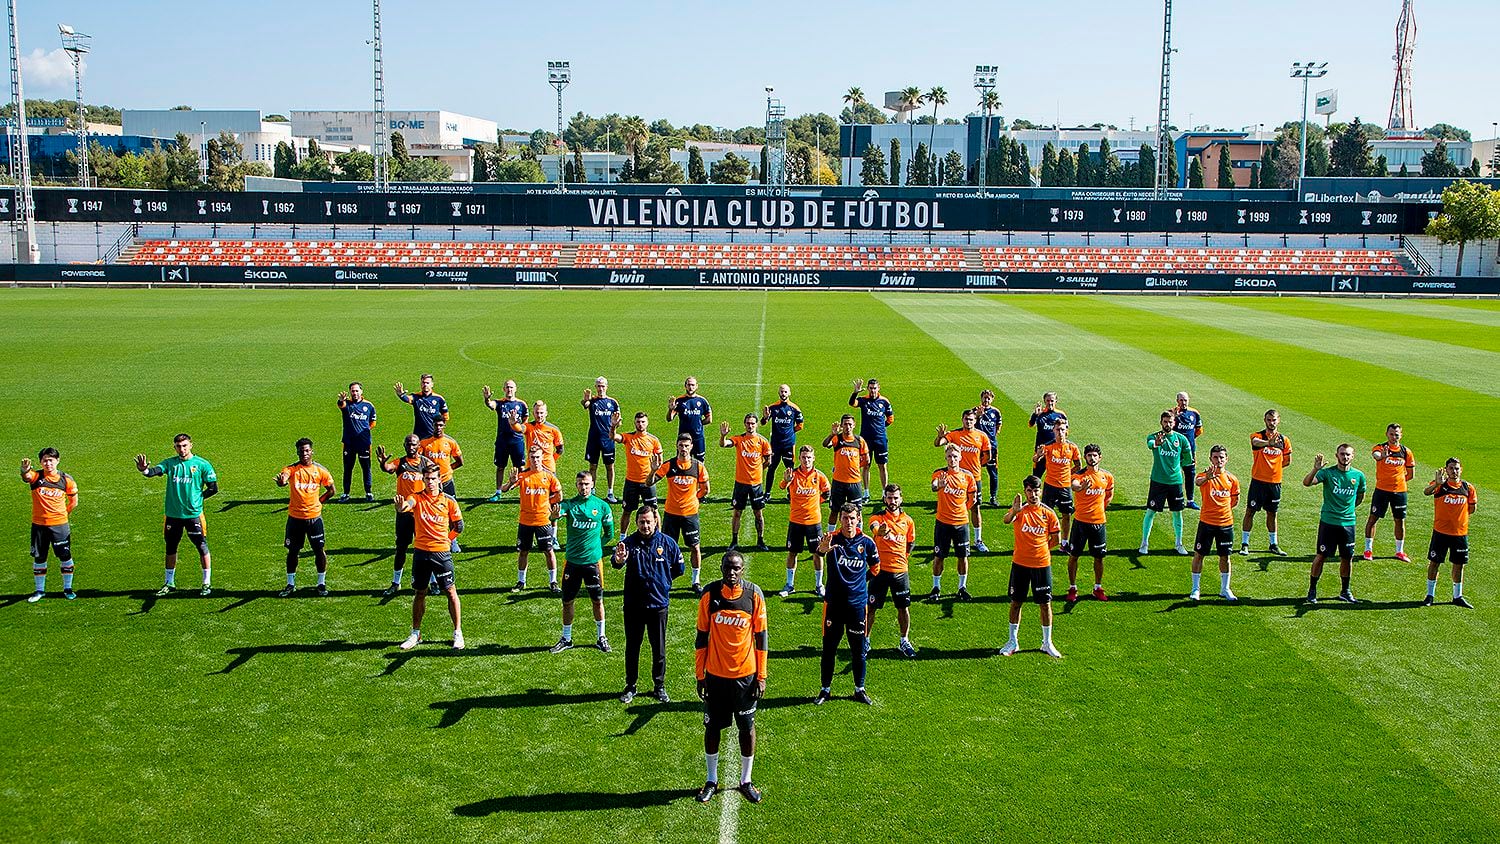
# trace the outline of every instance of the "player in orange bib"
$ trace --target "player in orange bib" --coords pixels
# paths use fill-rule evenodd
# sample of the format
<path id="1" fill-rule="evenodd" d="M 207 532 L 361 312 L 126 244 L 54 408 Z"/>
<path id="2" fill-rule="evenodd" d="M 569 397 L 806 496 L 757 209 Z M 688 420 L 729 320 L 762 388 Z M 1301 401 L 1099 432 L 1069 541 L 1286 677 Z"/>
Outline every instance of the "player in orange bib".
<path id="1" fill-rule="evenodd" d="M 520 488 L 518 540 L 518 580 L 512 591 L 519 592 L 526 588 L 529 553 L 534 547 L 542 552 L 547 564 L 550 591 L 559 593 L 555 549 L 555 522 L 559 516 L 559 508 L 562 498 L 560 482 L 554 473 L 544 467 L 542 446 L 531 447 L 525 471 L 511 470 L 510 479 L 500 488 L 503 493 L 515 488 Z"/>
<path id="2" fill-rule="evenodd" d="M 327 469 L 313 460 L 313 442 L 304 436 L 294 444 L 299 462 L 286 466 L 274 478 L 278 486 L 289 489 L 289 501 L 284 544 L 286 551 L 286 585 L 278 597 L 290 597 L 296 589 L 295 580 L 299 554 L 305 540 L 310 545 L 314 553 L 317 576 L 316 594 L 321 597 L 329 595 L 326 584 L 327 558 L 325 546 L 325 531 L 321 514 L 323 506 L 336 492 L 334 479 Z"/>
<path id="3" fill-rule="evenodd" d="M 865 495 L 861 479 L 867 477 L 871 458 L 870 446 L 865 438 L 855 436 L 855 421 L 852 415 L 844 414 L 838 423 L 832 426 L 830 434 L 822 443 L 823 447 L 832 449 L 834 453 L 830 502 L 830 518 L 834 518 L 844 504 L 850 502 L 862 507 Z M 827 527 L 831 533 L 836 527 L 830 522 Z"/>
<path id="4" fill-rule="evenodd" d="M 866 643 L 868 643 L 876 611 L 883 606 L 889 593 L 896 609 L 900 634 L 898 650 L 905 657 L 915 657 L 916 651 L 909 639 L 911 594 L 908 572 L 908 562 L 916 540 L 914 520 L 902 510 L 903 496 L 900 486 L 893 483 L 885 486 L 883 499 L 884 511 L 871 517 L 869 522 L 870 534 L 877 545 L 878 563 L 870 584 L 870 600 L 865 627 Z"/>
<path id="5" fill-rule="evenodd" d="M 1477 493 L 1474 486 L 1461 478 L 1462 466 L 1458 458 L 1451 457 L 1424 490 L 1424 495 L 1433 497 L 1435 509 L 1432 537 L 1428 553 L 1427 593 L 1423 603 L 1426 607 L 1433 604 L 1439 568 L 1446 556 L 1452 567 L 1453 595 L 1452 604 L 1472 609 L 1472 605 L 1462 594 L 1463 570 L 1469 555 L 1468 543 L 1469 519 L 1477 508 Z"/>
<path id="6" fill-rule="evenodd" d="M 623 434 L 619 432 L 620 419 L 617 413 L 614 422 L 613 439 L 624 446 L 626 465 L 622 524 L 631 524 L 632 516 L 642 504 L 657 507 L 657 497 L 655 485 L 655 474 L 662 461 L 663 448 L 659 439 L 647 431 L 649 420 L 647 413 L 638 411 L 634 416 L 634 430 Z"/>
<path id="7" fill-rule="evenodd" d="M 951 548 L 957 559 L 959 587 L 956 597 L 961 601 L 969 601 L 972 597 L 967 589 L 969 546 L 969 518 L 978 500 L 979 484 L 977 476 L 961 467 L 962 451 L 958 446 L 950 444 L 945 450 L 946 466 L 933 472 L 931 480 L 931 490 L 937 494 L 936 517 L 934 531 L 934 559 L 932 569 L 932 588 L 927 600 L 937 600 L 941 594 L 941 578 L 944 567 L 944 559 Z"/>
<path id="8" fill-rule="evenodd" d="M 1072 492 L 1072 482 L 1074 474 L 1082 471 L 1083 465 L 1079 448 L 1067 439 L 1069 424 L 1065 418 L 1054 423 L 1054 441 L 1037 447 L 1034 456 L 1034 462 L 1043 464 L 1043 486 L 1041 503 L 1058 514 L 1061 528 L 1061 539 L 1060 550 L 1066 552 L 1070 550 L 1070 536 L 1071 518 L 1075 508 Z"/>
<path id="9" fill-rule="evenodd" d="M 764 539 L 764 508 L 770 497 L 763 487 L 764 474 L 772 459 L 772 449 L 769 440 L 757 432 L 759 418 L 753 413 L 744 415 L 744 433 L 730 437 L 728 422 L 722 422 L 720 428 L 720 446 L 735 449 L 735 479 L 732 497 L 732 527 L 730 549 L 737 549 L 742 512 L 748 506 L 752 509 L 757 538 L 757 550 L 769 551 Z"/>
<path id="10" fill-rule="evenodd" d="M 421 642 L 421 627 L 429 581 L 447 596 L 449 612 L 454 626 L 453 649 L 464 649 L 465 642 L 461 627 L 461 607 L 454 583 L 450 549 L 450 536 L 460 534 L 464 529 L 463 517 L 456 499 L 441 491 L 438 466 L 429 462 L 424 469 L 423 490 L 410 497 L 396 496 L 394 500 L 398 512 L 412 513 L 415 523 L 415 547 L 412 582 L 415 588 L 411 633 L 400 645 L 400 650 L 410 650 Z"/>
<path id="11" fill-rule="evenodd" d="M 739 791 L 749 802 L 760 803 L 762 794 L 752 783 L 753 762 L 756 737 L 754 720 L 758 703 L 765 694 L 767 670 L 767 618 L 763 594 L 760 588 L 744 579 L 745 560 L 739 551 L 727 551 L 721 563 L 721 579 L 710 584 L 699 601 L 696 625 L 695 664 L 698 697 L 704 702 L 706 781 L 695 797 L 699 803 L 710 801 L 718 791 L 718 758 L 723 730 L 734 722 L 739 735 L 741 766 Z"/>
<path id="12" fill-rule="evenodd" d="M 1227 448 L 1216 443 L 1210 450 L 1208 470 L 1195 474 L 1195 485 L 1200 493 L 1200 511 L 1192 561 L 1192 587 L 1189 600 L 1197 601 L 1200 597 L 1200 582 L 1203 560 L 1212 550 L 1216 550 L 1220 560 L 1219 567 L 1221 586 L 1219 596 L 1227 601 L 1238 600 L 1230 588 L 1231 571 L 1230 558 L 1233 546 L 1234 507 L 1238 504 L 1241 488 L 1238 478 L 1226 470 Z"/>
<path id="13" fill-rule="evenodd" d="M 20 466 L 22 480 L 30 487 L 32 501 L 31 554 L 33 558 L 34 592 L 26 600 L 34 604 L 44 597 L 49 549 L 57 557 L 63 578 L 65 599 L 77 598 L 73 588 L 75 561 L 72 555 L 69 516 L 78 502 L 78 489 L 72 477 L 59 471 L 60 452 L 55 448 L 47 447 L 38 452 L 39 469 L 34 467 L 29 458 L 23 459 Z"/>
<path id="14" fill-rule="evenodd" d="M 1277 513 L 1281 497 L 1283 470 L 1292 463 L 1292 448 L 1289 438 L 1279 431 L 1279 411 L 1270 408 L 1264 415 L 1265 428 L 1250 435 L 1253 458 L 1251 477 L 1242 527 L 1241 555 L 1248 555 L 1255 512 L 1265 510 L 1269 541 L 1268 550 L 1273 555 L 1284 556 L 1277 540 Z"/>
<path id="15" fill-rule="evenodd" d="M 832 486 L 829 478 L 815 467 L 816 452 L 812 446 L 804 444 L 798 448 L 799 465 L 787 472 L 780 483 L 782 489 L 788 490 L 789 520 L 786 545 L 787 551 L 786 586 L 777 594 L 781 597 L 793 595 L 797 558 L 805 545 L 812 554 L 815 573 L 815 595 L 822 597 L 823 559 L 817 547 L 823 531 L 822 503 L 831 493 Z"/>
<path id="16" fill-rule="evenodd" d="M 990 440 L 988 435 L 977 427 L 978 411 L 972 407 L 962 413 L 961 429 L 951 431 L 944 423 L 937 426 L 937 435 L 933 443 L 934 447 L 946 449 L 951 445 L 960 449 L 960 467 L 979 479 L 982 468 L 991 461 Z M 973 528 L 973 551 L 986 554 L 988 550 L 982 539 L 982 514 L 977 492 L 968 516 Z"/>
<path id="17" fill-rule="evenodd" d="M 676 441 L 676 455 L 672 460 L 660 466 L 653 477 L 659 480 L 665 480 L 667 485 L 662 531 L 681 546 L 691 549 L 692 588 L 695 595 L 701 595 L 701 528 L 699 518 L 700 502 L 709 495 L 710 484 L 709 475 L 703 463 L 694 456 L 695 441 L 691 433 L 681 432 Z"/>
<path id="18" fill-rule="evenodd" d="M 1377 524 L 1389 508 L 1392 514 L 1395 545 L 1395 558 L 1402 562 L 1411 562 L 1404 550 L 1406 513 L 1407 509 L 1408 483 L 1415 477 L 1415 460 L 1412 451 L 1401 443 L 1402 425 L 1393 422 L 1386 428 L 1386 441 L 1372 447 L 1372 457 L 1376 462 L 1375 485 L 1369 516 L 1366 522 L 1364 560 L 1373 560 L 1373 544 Z"/>
<path id="19" fill-rule="evenodd" d="M 425 469 L 431 463 L 419 452 L 420 437 L 414 433 L 406 436 L 403 441 L 404 455 L 390 460 L 383 446 L 377 446 L 376 457 L 382 471 L 396 476 L 396 495 L 404 498 L 413 496 L 423 490 Z M 395 551 L 392 583 L 380 594 L 384 597 L 393 597 L 399 592 L 409 549 L 415 536 L 415 519 L 411 513 L 404 513 L 398 510 L 395 519 Z"/>
<path id="20" fill-rule="evenodd" d="M 546 403 L 539 400 L 534 403 L 532 411 L 534 419 L 526 423 L 512 418 L 510 423 L 513 429 L 524 436 L 528 455 L 536 445 L 542 448 L 542 466 L 551 472 L 556 473 L 556 458 L 562 455 L 564 450 L 564 440 L 561 430 L 546 420 L 548 413 Z"/>
<path id="21" fill-rule="evenodd" d="M 439 467 L 442 491 L 456 498 L 456 488 L 454 484 L 454 471 L 463 465 L 463 456 L 458 443 L 452 438 L 446 435 L 446 420 L 439 418 L 434 420 L 434 436 L 419 441 L 419 449 L 424 456 Z"/>
<path id="22" fill-rule="evenodd" d="M 1055 658 L 1062 656 L 1052 641 L 1052 606 L 1051 549 L 1059 546 L 1060 524 L 1055 512 L 1041 503 L 1041 479 L 1034 475 L 1027 475 L 1023 481 L 1024 496 L 1017 494 L 1002 521 L 1013 526 L 1014 548 L 1010 578 L 1009 639 L 999 652 L 1002 656 L 1011 656 L 1019 651 L 1018 637 L 1022 606 L 1029 592 L 1039 607 L 1042 636 L 1041 652 Z"/>
<path id="23" fill-rule="evenodd" d="M 1072 476 L 1070 486 L 1076 497 L 1076 502 L 1067 562 L 1069 586 L 1065 599 L 1068 603 L 1076 602 L 1078 595 L 1076 580 L 1079 556 L 1087 549 L 1094 557 L 1094 584 L 1092 595 L 1096 600 L 1107 601 L 1108 597 L 1102 586 L 1104 559 L 1107 549 L 1106 509 L 1112 501 L 1115 485 L 1114 475 L 1100 468 L 1101 448 L 1096 444 L 1087 444 L 1083 451 L 1086 468 Z"/>

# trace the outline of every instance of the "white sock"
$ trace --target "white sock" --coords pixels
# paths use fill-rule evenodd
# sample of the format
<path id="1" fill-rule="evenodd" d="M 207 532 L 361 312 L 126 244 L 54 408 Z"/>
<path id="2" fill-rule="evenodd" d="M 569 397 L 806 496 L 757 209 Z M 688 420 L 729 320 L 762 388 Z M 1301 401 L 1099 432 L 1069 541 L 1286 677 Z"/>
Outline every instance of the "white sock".
<path id="1" fill-rule="evenodd" d="M 718 779 L 718 754 L 714 753 L 710 754 L 706 752 L 705 756 L 707 773 L 707 781 L 717 783 Z"/>
<path id="2" fill-rule="evenodd" d="M 966 589 L 967 574 L 960 574 L 958 577 L 959 585 L 959 589 Z"/>
<path id="3" fill-rule="evenodd" d="M 523 568 L 518 569 L 518 583 L 522 586 L 526 586 L 527 574 L 527 569 Z"/>
<path id="4" fill-rule="evenodd" d="M 1404 539 L 1395 540 L 1395 549 L 1397 554 L 1404 553 L 1404 546 L 1405 542 Z"/>
<path id="5" fill-rule="evenodd" d="M 701 570 L 698 568 L 692 568 L 692 585 L 700 585 L 700 574 Z"/>
<path id="6" fill-rule="evenodd" d="M 933 589 L 938 591 L 941 587 L 941 575 L 933 575 L 932 578 Z"/>
<path id="7" fill-rule="evenodd" d="M 982 528 L 976 527 L 974 532 L 975 538 L 976 543 L 982 542 Z"/>
<path id="8" fill-rule="evenodd" d="M 599 638 L 605 638 L 605 621 L 601 620 L 596 622 L 597 634 Z"/>
<path id="9" fill-rule="evenodd" d="M 1242 532 L 1242 545 L 1247 546 L 1251 543 L 1251 539 L 1252 531 L 1247 530 Z"/>
<path id="10" fill-rule="evenodd" d="M 1044 647 L 1051 645 L 1051 636 L 1052 628 L 1049 624 L 1041 627 L 1042 637 L 1042 643 Z"/>
<path id="11" fill-rule="evenodd" d="M 904 635 L 900 637 L 900 642 L 903 644 L 910 644 L 908 636 Z"/>
<path id="12" fill-rule="evenodd" d="M 294 572 L 288 572 L 286 575 L 286 581 L 288 586 L 295 586 L 295 578 L 296 576 Z"/>
<path id="13" fill-rule="evenodd" d="M 1013 644 L 1018 642 L 1018 635 L 1020 624 L 1018 623 L 1009 624 L 1009 642 Z"/>
<path id="14" fill-rule="evenodd" d="M 494 494 L 496 497 L 500 497 L 502 494 L 502 490 L 497 487 Z"/>
<path id="15" fill-rule="evenodd" d="M 1269 544 L 1273 546 L 1278 544 L 1277 541 L 1277 531 L 1269 531 L 1268 534 L 1268 540 Z"/>
<path id="16" fill-rule="evenodd" d="M 393 584 L 399 587 L 403 581 L 404 569 L 393 569 Z"/>
<path id="17" fill-rule="evenodd" d="M 73 584 L 74 572 L 66 571 L 62 574 L 64 590 L 71 590 Z"/>
<path id="18" fill-rule="evenodd" d="M 1462 596 L 1462 582 L 1455 582 L 1453 585 L 1453 594 L 1454 600 Z"/>
<path id="19" fill-rule="evenodd" d="M 572 624 L 565 624 L 562 628 L 562 639 L 572 640 Z"/>
<path id="20" fill-rule="evenodd" d="M 204 567 L 202 570 L 202 584 L 205 588 L 211 585 L 211 567 Z"/>
<path id="21" fill-rule="evenodd" d="M 1231 573 L 1225 572 L 1220 574 L 1221 586 L 1221 593 L 1228 593 L 1230 590 L 1230 585 Z"/>
<path id="22" fill-rule="evenodd" d="M 823 577 L 824 573 L 821 571 L 815 571 L 815 588 L 822 588 L 823 584 Z"/>
<path id="23" fill-rule="evenodd" d="M 741 784 L 751 782 L 752 771 L 753 767 L 753 756 L 749 756 L 741 755 L 741 775 L 740 780 Z"/>
<path id="24" fill-rule="evenodd" d="M 320 587 L 326 584 L 326 571 L 324 572 L 317 572 L 317 583 Z"/>
<path id="25" fill-rule="evenodd" d="M 1374 541 L 1373 537 L 1366 537 L 1365 542 L 1365 550 L 1367 553 L 1372 552 L 1373 548 Z"/>
<path id="26" fill-rule="evenodd" d="M 786 578 L 785 587 L 788 591 L 794 589 L 795 567 L 786 569 Z"/>
<path id="27" fill-rule="evenodd" d="M 167 568 L 165 571 L 165 575 L 164 584 L 170 586 L 175 585 L 175 568 Z"/>
<path id="28" fill-rule="evenodd" d="M 1437 581 L 1435 580 L 1427 580 L 1427 597 L 1431 598 L 1435 596 L 1435 592 Z"/>
<path id="29" fill-rule="evenodd" d="M 35 587 L 35 591 L 41 592 L 45 590 L 45 583 L 46 577 L 45 573 L 40 575 L 34 575 Z"/>
<path id="30" fill-rule="evenodd" d="M 1199 592 L 1200 590 L 1201 573 L 1192 573 L 1191 577 L 1192 581 L 1192 592 Z"/>
<path id="31" fill-rule="evenodd" d="M 1097 591 L 1102 590 L 1102 583 L 1096 582 L 1092 588 Z"/>

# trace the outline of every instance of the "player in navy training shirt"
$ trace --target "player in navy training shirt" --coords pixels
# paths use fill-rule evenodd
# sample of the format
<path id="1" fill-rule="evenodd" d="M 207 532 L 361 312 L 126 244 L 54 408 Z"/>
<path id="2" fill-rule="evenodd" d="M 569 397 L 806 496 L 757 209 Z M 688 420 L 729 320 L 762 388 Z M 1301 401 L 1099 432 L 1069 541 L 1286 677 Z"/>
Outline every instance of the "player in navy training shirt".
<path id="1" fill-rule="evenodd" d="M 878 380 L 871 378 L 868 382 L 858 379 L 854 381 L 855 391 L 850 395 L 849 405 L 860 409 L 860 435 L 865 441 L 871 456 L 871 462 L 879 467 L 881 488 L 889 483 L 888 472 L 888 452 L 887 427 L 894 422 L 893 407 L 889 400 L 882 396 Z M 862 472 L 863 487 L 870 488 L 870 469 L 867 465 Z M 867 394 L 860 396 L 862 389 Z"/>
<path id="2" fill-rule="evenodd" d="M 831 699 L 831 685 L 839 640 L 846 635 L 851 649 L 853 679 L 855 684 L 854 700 L 868 705 L 873 703 L 865 690 L 866 662 L 868 651 L 865 625 L 868 601 L 868 580 L 879 567 L 879 556 L 875 541 L 861 533 L 861 518 L 859 505 L 849 503 L 840 508 L 838 517 L 839 531 L 824 536 L 819 543 L 819 551 L 824 557 L 828 579 L 824 602 L 823 643 L 821 666 L 821 689 L 814 702 L 820 705 Z"/>
<path id="3" fill-rule="evenodd" d="M 485 404 L 497 414 L 497 431 L 495 445 L 496 489 L 489 501 L 496 502 L 502 500 L 501 488 L 504 484 L 504 474 L 507 466 L 512 466 L 519 472 L 525 468 L 527 450 L 524 434 L 514 429 L 511 423 L 523 424 L 529 419 L 529 410 L 526 402 L 517 398 L 517 383 L 513 380 L 508 380 L 503 384 L 504 396 L 497 400 L 488 384 L 482 387 Z"/>
<path id="4" fill-rule="evenodd" d="M 342 502 L 348 502 L 354 464 L 357 459 L 362 471 L 366 501 L 373 501 L 371 453 L 372 429 L 376 424 L 376 412 L 374 406 L 363 398 L 362 383 L 352 381 L 347 392 L 340 392 L 337 403 L 342 415 L 343 477 L 345 492 L 338 498 Z"/>
<path id="5" fill-rule="evenodd" d="M 435 430 L 434 422 L 438 417 L 448 421 L 449 413 L 445 398 L 433 392 L 433 376 L 427 372 L 420 376 L 420 391 L 414 394 L 406 391 L 401 381 L 394 384 L 395 393 L 400 400 L 413 406 L 414 424 L 413 432 L 422 440 L 434 436 Z"/>
<path id="6" fill-rule="evenodd" d="M 693 437 L 692 457 L 702 463 L 706 457 L 706 445 L 704 426 L 712 422 L 712 412 L 709 402 L 697 393 L 698 383 L 695 377 L 689 376 L 684 383 L 685 395 L 669 397 L 667 420 L 677 419 L 679 424 L 679 434 L 686 433 Z"/>
<path id="7" fill-rule="evenodd" d="M 1057 407 L 1057 394 L 1051 391 L 1044 393 L 1041 402 L 1037 404 L 1027 424 L 1036 429 L 1036 447 L 1049 445 L 1056 441 L 1055 425 L 1060 421 L 1067 421 L 1067 415 Z M 1045 469 L 1045 460 L 1034 460 L 1032 475 L 1041 478 Z"/>
<path id="8" fill-rule="evenodd" d="M 796 434 L 803 428 L 804 418 L 801 409 L 790 400 L 791 388 L 785 384 L 779 386 L 777 403 L 765 406 L 759 424 L 770 426 L 770 439 L 773 455 L 768 467 L 764 487 L 769 497 L 769 491 L 774 489 L 774 478 L 777 465 L 781 464 L 789 471 L 794 467 L 797 448 Z"/>
<path id="9" fill-rule="evenodd" d="M 603 498 L 607 503 L 614 504 L 619 502 L 614 493 L 615 483 L 615 442 L 613 438 L 614 428 L 620 413 L 620 407 L 617 401 L 607 395 L 608 381 L 603 375 L 596 378 L 594 391 L 585 390 L 580 404 L 588 412 L 590 424 L 586 446 L 586 460 L 589 464 L 591 473 L 596 477 L 598 464 L 602 459 L 606 467 L 607 479 L 607 495 Z"/>
<path id="10" fill-rule="evenodd" d="M 986 389 L 981 392 L 981 404 L 976 408 L 977 414 L 976 427 L 990 439 L 990 452 L 989 461 L 984 464 L 990 484 L 989 503 L 992 507 L 997 506 L 998 465 L 997 461 L 999 432 L 1003 425 L 1002 413 L 993 404 L 996 395 L 993 390 Z"/>
<path id="11" fill-rule="evenodd" d="M 1200 507 L 1194 499 L 1196 438 L 1202 431 L 1202 418 L 1200 413 L 1189 405 L 1190 398 L 1188 393 L 1184 391 L 1176 394 L 1176 406 L 1171 410 L 1174 415 L 1173 429 L 1182 434 L 1188 440 L 1193 462 L 1184 466 L 1184 489 L 1188 508 L 1196 510 Z"/>

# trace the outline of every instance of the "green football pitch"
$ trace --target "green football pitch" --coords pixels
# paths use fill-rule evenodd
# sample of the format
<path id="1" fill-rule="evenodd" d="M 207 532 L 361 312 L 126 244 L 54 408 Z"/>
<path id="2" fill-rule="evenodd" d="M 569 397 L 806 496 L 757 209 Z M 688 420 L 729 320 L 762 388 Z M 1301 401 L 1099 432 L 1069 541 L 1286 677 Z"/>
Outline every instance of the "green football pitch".
<path id="1" fill-rule="evenodd" d="M 28 493 L 15 474 L 2 504 L 10 561 L 0 576 L 0 803 L 6 840 L 884 841 L 1397 839 L 1500 841 L 1500 643 L 1493 549 L 1500 540 L 1500 307 L 1488 302 L 876 294 L 827 292 L 4 290 L 1 341 L 9 470 L 45 445 L 59 448 L 82 493 L 73 521 L 79 600 L 63 601 L 55 562 L 46 600 L 29 605 Z M 913 591 L 929 587 L 934 431 L 992 386 L 1005 419 L 999 449 L 1002 489 L 1018 491 L 1033 441 L 1025 419 L 1044 390 L 1057 390 L 1077 443 L 1099 443 L 1118 482 L 1105 580 L 1111 601 L 1056 605 L 1060 661 L 1041 655 L 1035 606 L 1024 609 L 1021 655 L 1002 658 L 1010 534 L 986 508 L 988 553 L 974 559 L 971 601 L 913 605 L 914 660 L 899 657 L 893 610 L 877 619 L 868 684 L 875 706 L 854 704 L 843 651 L 831 705 L 817 707 L 819 614 L 804 556 L 796 596 L 769 599 L 770 661 L 754 777 L 766 800 L 753 806 L 732 792 L 701 806 L 690 795 L 704 781 L 701 716 L 692 678 L 694 606 L 684 578 L 670 615 L 669 703 L 616 701 L 624 680 L 618 572 L 605 576 L 611 655 L 586 647 L 551 656 L 561 612 L 534 557 L 530 591 L 514 596 L 516 504 L 490 504 L 494 420 L 479 391 L 514 377 L 525 400 L 545 399 L 570 441 L 561 474 L 581 466 L 585 416 L 577 400 L 600 373 L 628 416 L 643 408 L 667 442 L 666 399 L 694 374 L 720 420 L 736 421 L 788 383 L 808 419 L 803 441 L 819 441 L 846 407 L 851 379 L 878 376 L 896 408 L 890 463 L 919 528 Z M 433 371 L 469 463 L 456 474 L 469 525 L 457 563 L 468 650 L 452 652 L 446 613 L 431 603 L 423 646 L 401 653 L 412 598 L 380 599 L 392 562 L 391 478 L 377 474 L 378 503 L 328 506 L 331 597 L 312 597 L 312 560 L 304 556 L 298 597 L 282 600 L 285 494 L 272 481 L 302 435 L 339 477 L 337 391 L 360 379 L 381 415 L 375 439 L 395 451 L 412 420 L 389 386 Z M 1229 445 L 1229 469 L 1249 485 L 1249 435 L 1273 406 L 1294 446 L 1279 531 L 1287 557 L 1234 556 L 1237 603 L 1187 601 L 1189 561 L 1170 552 L 1170 520 L 1157 519 L 1151 555 L 1137 556 L 1149 458 L 1143 442 L 1180 389 L 1204 415 L 1204 442 Z M 1398 420 L 1418 460 L 1407 544 L 1416 564 L 1394 561 L 1390 520 L 1381 523 L 1374 563 L 1355 563 L 1356 605 L 1303 605 L 1320 495 L 1297 484 L 1315 455 L 1348 440 L 1373 481 L 1368 447 Z M 222 493 L 207 503 L 216 592 L 198 598 L 195 558 L 185 543 L 179 594 L 160 600 L 162 483 L 132 470 L 135 453 L 164 458 L 180 430 L 217 469 Z M 1433 506 L 1418 490 L 1448 455 L 1460 456 L 1480 496 L 1466 593 L 1478 609 L 1454 608 L 1445 566 L 1433 608 L 1420 606 Z M 712 496 L 703 513 L 707 574 L 728 541 L 732 453 L 711 448 Z M 774 594 L 783 580 L 784 552 L 752 554 L 749 577 Z M 787 505 L 781 496 L 765 511 L 772 544 L 784 538 Z M 739 777 L 732 728 L 722 751 L 722 781 Z M 593 639 L 582 601 L 578 639 Z M 1322 593 L 1338 591 L 1331 566 Z"/>

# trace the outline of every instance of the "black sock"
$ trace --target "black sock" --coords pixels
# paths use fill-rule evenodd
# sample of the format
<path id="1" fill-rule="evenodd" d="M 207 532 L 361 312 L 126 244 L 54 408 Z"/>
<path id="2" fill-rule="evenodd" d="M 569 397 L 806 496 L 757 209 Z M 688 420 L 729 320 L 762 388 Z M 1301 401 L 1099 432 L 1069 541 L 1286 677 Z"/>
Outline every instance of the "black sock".
<path id="1" fill-rule="evenodd" d="M 1350 592 L 1350 577 L 1341 577 L 1342 591 L 1346 593 Z"/>
<path id="2" fill-rule="evenodd" d="M 1310 578 L 1309 594 L 1316 594 L 1317 590 L 1318 578 L 1314 576 Z"/>

